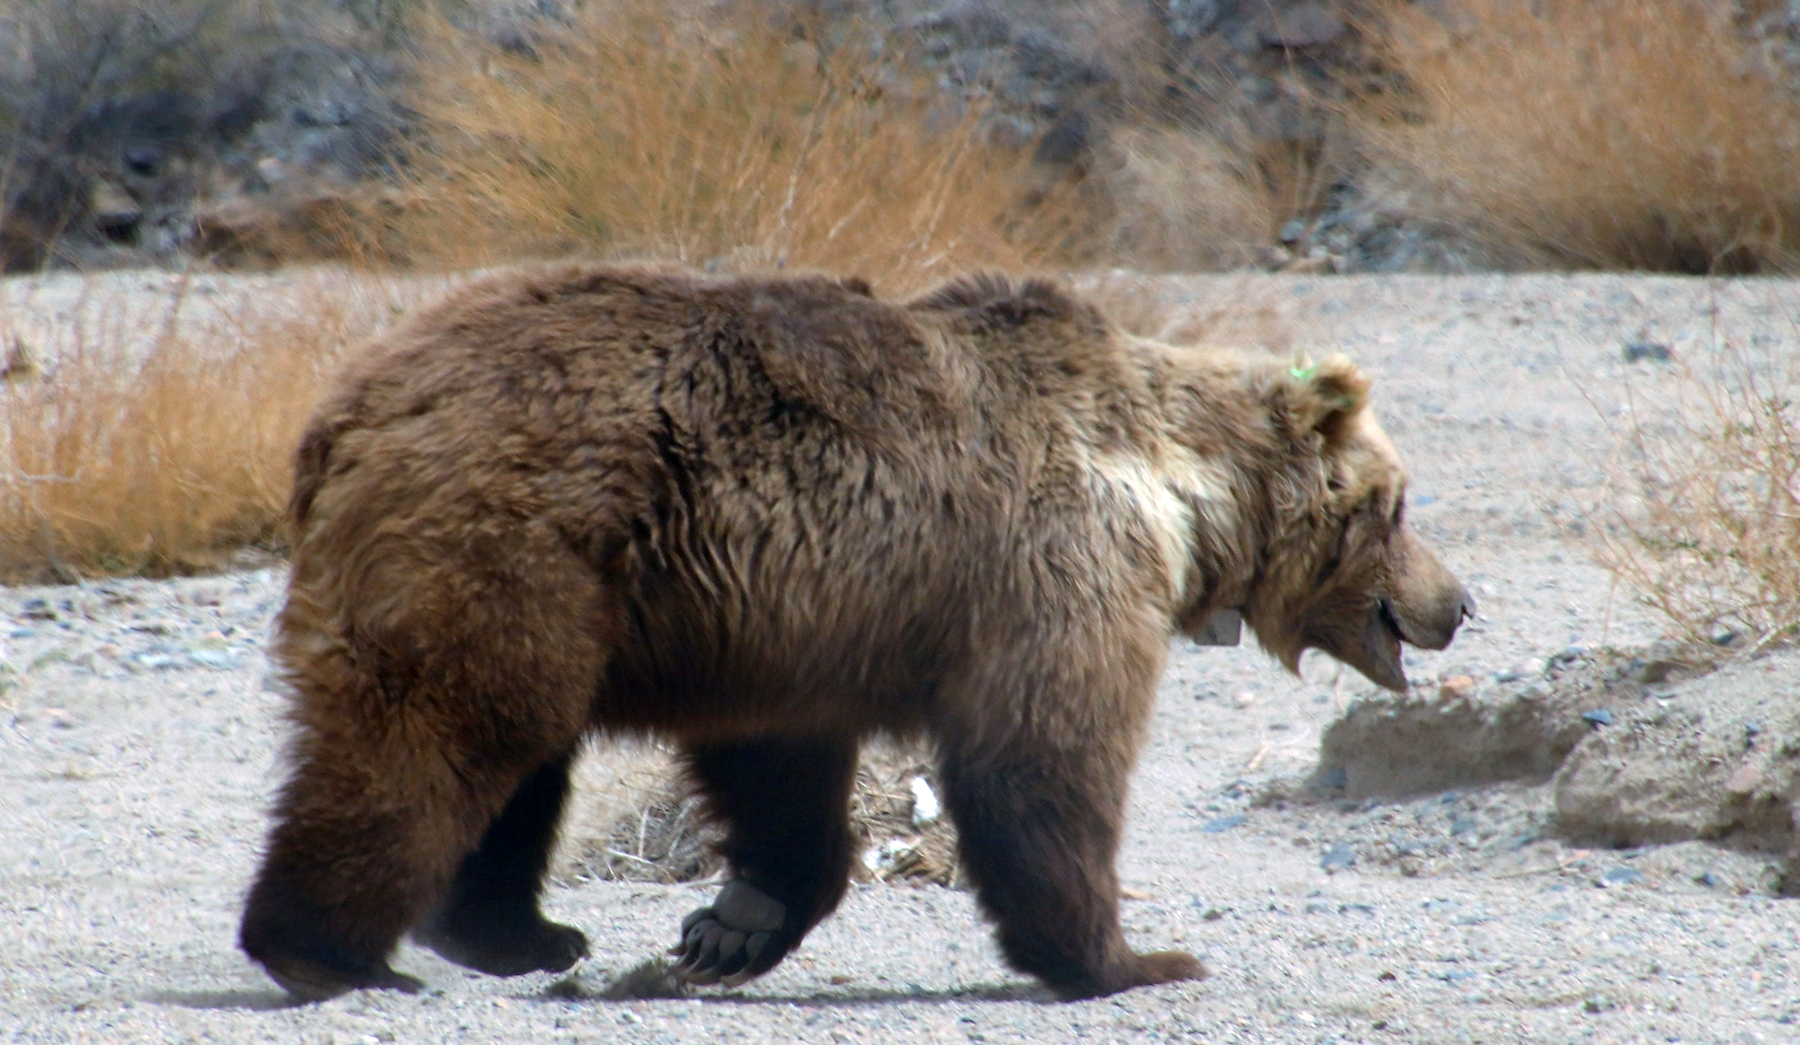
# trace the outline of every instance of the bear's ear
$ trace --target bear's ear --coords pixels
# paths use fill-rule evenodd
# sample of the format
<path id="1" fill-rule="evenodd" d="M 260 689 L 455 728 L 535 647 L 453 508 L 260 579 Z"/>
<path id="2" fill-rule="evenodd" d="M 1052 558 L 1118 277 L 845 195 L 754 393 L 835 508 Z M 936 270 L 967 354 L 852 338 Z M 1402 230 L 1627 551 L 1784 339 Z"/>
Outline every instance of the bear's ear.
<path id="1" fill-rule="evenodd" d="M 1295 433 L 1317 431 L 1330 443 L 1338 442 L 1348 430 L 1347 425 L 1366 405 L 1371 381 L 1344 355 L 1333 355 L 1317 363 L 1299 363 L 1289 369 L 1284 390 L 1288 413 Z"/>

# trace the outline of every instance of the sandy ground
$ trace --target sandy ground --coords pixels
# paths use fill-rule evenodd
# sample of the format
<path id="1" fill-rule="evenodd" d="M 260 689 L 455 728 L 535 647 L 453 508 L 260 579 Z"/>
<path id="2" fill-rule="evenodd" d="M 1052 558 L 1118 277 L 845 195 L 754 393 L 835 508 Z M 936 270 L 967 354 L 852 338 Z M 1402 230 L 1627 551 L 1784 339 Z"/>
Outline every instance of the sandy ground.
<path id="1" fill-rule="evenodd" d="M 216 577 L 0 591 L 0 1041 L 479 1042 L 643 1041 L 1800 1042 L 1800 905 L 1771 895 L 1771 859 L 1705 843 L 1604 850 L 1557 837 L 1552 784 L 1517 780 L 1402 799 L 1277 800 L 1316 768 L 1322 732 L 1371 687 L 1319 660 L 1294 680 L 1253 649 L 1175 648 L 1136 783 L 1122 864 L 1127 935 L 1140 947 L 1186 946 L 1208 962 L 1209 980 L 1059 1005 L 1000 964 L 968 893 L 936 887 L 862 884 L 778 971 L 739 990 L 664 999 L 607 1000 L 614 977 L 659 952 L 709 888 L 577 881 L 549 892 L 549 912 L 588 931 L 595 953 L 568 977 L 481 978 L 408 946 L 396 962 L 432 985 L 420 996 L 367 992 L 296 1008 L 233 948 L 235 922 L 278 773 L 280 696 L 265 689 L 263 643 L 282 579 L 271 569 Z M 1563 525 L 1596 494 L 1627 392 L 1652 405 L 1672 387 L 1669 367 L 1622 360 L 1622 345 L 1645 336 L 1701 363 L 1716 332 L 1775 353 L 1799 353 L 1800 284 L 1618 277 L 1186 278 L 1163 286 L 1200 308 L 1231 298 L 1267 302 L 1290 315 L 1299 347 L 1350 352 L 1375 375 L 1377 404 L 1413 472 L 1411 519 L 1480 598 L 1483 615 L 1449 651 L 1410 659 L 1416 686 L 1466 674 L 1485 690 L 1539 678 L 1558 655 L 1649 643 L 1658 632 Z M 1800 689 L 1800 660 L 1777 656 L 1741 670 L 1732 685 L 1768 696 Z M 1689 697 L 1705 698 L 1722 675 L 1687 683 Z"/>

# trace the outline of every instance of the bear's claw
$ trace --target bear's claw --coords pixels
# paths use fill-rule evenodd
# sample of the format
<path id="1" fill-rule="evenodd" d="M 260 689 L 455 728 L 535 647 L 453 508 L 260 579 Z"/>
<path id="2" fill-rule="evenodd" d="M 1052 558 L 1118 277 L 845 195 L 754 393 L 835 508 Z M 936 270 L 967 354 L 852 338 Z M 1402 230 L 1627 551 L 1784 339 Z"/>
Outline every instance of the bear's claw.
<path id="1" fill-rule="evenodd" d="M 791 945 L 784 929 L 786 907 L 759 889 L 740 880 L 732 880 L 723 887 L 711 906 L 692 911 L 682 922 L 682 941 L 668 952 L 681 957 L 670 972 L 672 978 L 694 985 L 722 984 L 733 988 L 769 970 L 783 958 Z"/>

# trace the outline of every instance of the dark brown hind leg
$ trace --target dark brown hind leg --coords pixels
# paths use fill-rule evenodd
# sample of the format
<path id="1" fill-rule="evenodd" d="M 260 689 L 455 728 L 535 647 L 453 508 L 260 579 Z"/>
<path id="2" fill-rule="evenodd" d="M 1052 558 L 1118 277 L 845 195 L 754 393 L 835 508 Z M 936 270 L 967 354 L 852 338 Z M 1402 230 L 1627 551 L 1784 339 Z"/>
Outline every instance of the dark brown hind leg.
<path id="1" fill-rule="evenodd" d="M 240 946 L 299 1000 L 321 1000 L 352 989 L 371 987 L 417 988 L 418 981 L 390 969 L 387 958 L 400 937 L 439 900 L 463 854 L 473 847 L 487 821 L 503 805 L 516 780 L 501 780 L 489 769 L 463 781 L 435 750 L 435 739 L 410 751 L 345 733 L 316 731 L 301 737 L 302 754 L 278 802 L 262 866 L 247 898 L 240 933 Z"/>
<path id="2" fill-rule="evenodd" d="M 1138 986 L 1205 976 L 1201 963 L 1184 952 L 1133 953 L 1124 940 L 1118 917 L 1119 887 L 1114 865 L 1123 813 L 1129 758 L 1080 748 L 1016 745 L 1010 749 L 977 751 L 951 737 L 940 737 L 946 805 L 958 829 L 963 862 L 984 908 L 996 923 L 999 946 L 1010 966 L 1043 979 L 1064 1000 L 1100 996 Z"/>
<path id="3" fill-rule="evenodd" d="M 508 976 L 537 971 L 562 972 L 589 953 L 586 937 L 576 928 L 546 920 L 539 911 L 539 897 L 568 791 L 571 755 L 567 755 L 528 774 L 474 851 L 465 857 L 443 903 L 412 936 L 448 960 L 493 975 Z"/>
<path id="4" fill-rule="evenodd" d="M 465 863 L 530 778 L 525 801 L 500 830 L 531 835 L 551 830 L 550 799 L 561 799 L 563 766 L 585 731 L 609 625 L 593 573 L 554 542 L 508 541 L 459 560 L 451 550 L 376 547 L 327 566 L 298 547 L 289 599 L 278 620 L 274 653 L 294 691 L 295 738 L 291 773 L 277 800 L 261 868 L 246 900 L 239 945 L 298 998 L 314 1001 L 360 987 L 416 987 L 418 981 L 392 971 L 387 959 L 400 938 L 440 906 Z M 508 881 L 504 862 L 476 860 L 475 880 Z M 510 879 L 534 878 L 540 845 L 531 843 L 525 871 L 513 867 Z M 527 949 L 548 960 L 541 938 Z M 344 577 L 358 582 L 347 592 L 338 587 Z"/>
<path id="5" fill-rule="evenodd" d="M 724 849 L 732 876 L 711 905 L 692 912 L 682 923 L 683 940 L 670 952 L 681 956 L 673 975 L 693 984 L 740 984 L 771 969 L 835 908 L 846 890 L 854 845 L 848 822 L 848 801 L 857 762 L 857 744 L 845 738 L 782 739 L 695 748 L 688 754 L 692 772 L 709 802 L 711 811 L 728 829 Z"/>

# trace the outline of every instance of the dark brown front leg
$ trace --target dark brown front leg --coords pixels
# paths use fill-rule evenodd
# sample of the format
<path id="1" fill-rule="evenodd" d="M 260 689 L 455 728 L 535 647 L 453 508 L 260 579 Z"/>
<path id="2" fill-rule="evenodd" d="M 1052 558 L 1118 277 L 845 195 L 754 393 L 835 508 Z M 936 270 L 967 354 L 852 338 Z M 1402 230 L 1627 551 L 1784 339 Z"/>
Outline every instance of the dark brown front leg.
<path id="1" fill-rule="evenodd" d="M 689 983 L 738 985 L 773 968 L 839 903 L 847 886 L 854 842 L 848 825 L 848 801 L 856 766 L 856 742 L 837 738 L 772 740 L 697 748 L 689 753 L 691 769 L 714 814 L 727 828 L 724 852 L 733 875 L 711 904 L 692 913 L 683 921 L 681 942 L 670 952 L 681 956 L 673 974 Z"/>

